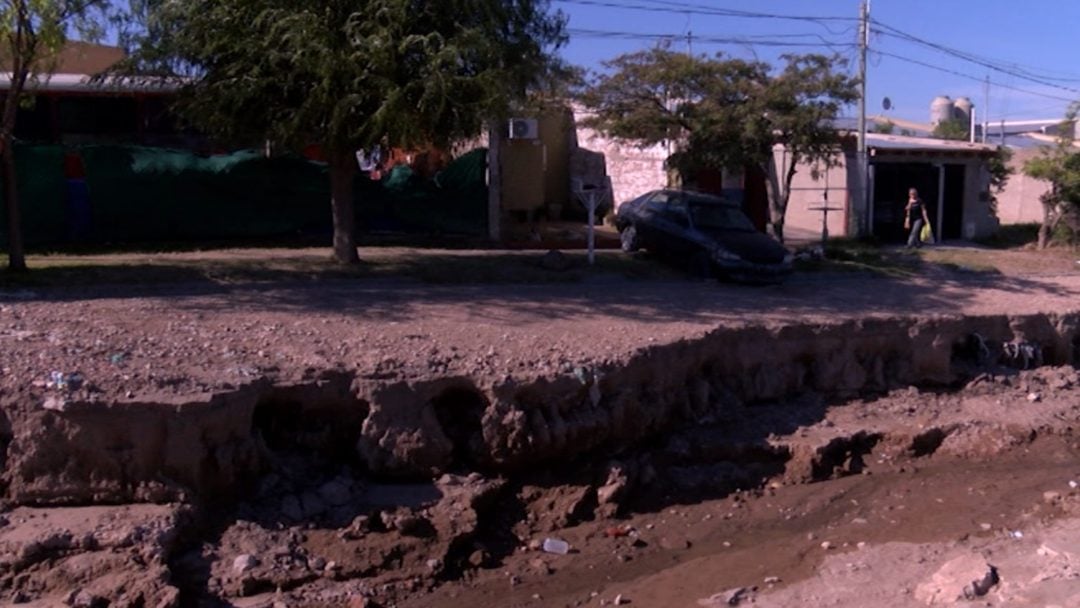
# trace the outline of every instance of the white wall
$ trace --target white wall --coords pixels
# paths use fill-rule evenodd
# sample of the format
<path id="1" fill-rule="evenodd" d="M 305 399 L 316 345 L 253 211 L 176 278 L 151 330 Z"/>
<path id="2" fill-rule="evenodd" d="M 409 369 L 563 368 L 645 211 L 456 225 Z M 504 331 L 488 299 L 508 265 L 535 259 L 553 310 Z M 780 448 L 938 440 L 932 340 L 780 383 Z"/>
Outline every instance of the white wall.
<path id="1" fill-rule="evenodd" d="M 847 157 L 838 150 L 833 160 L 840 165 L 826 169 L 820 164 L 815 178 L 815 166 L 801 163 L 791 183 L 791 193 L 785 218 L 784 236 L 786 241 L 799 242 L 820 240 L 825 213 L 814 209 L 824 207 L 827 193 L 828 207 L 837 210 L 828 212 L 828 236 L 833 237 L 847 236 L 847 216 L 849 205 L 849 192 L 847 186 Z M 781 146 L 774 149 L 774 161 L 782 183 L 790 158 Z"/>
<path id="2" fill-rule="evenodd" d="M 1010 165 L 1014 170 L 1003 192 L 997 195 L 998 202 L 997 211 L 1001 224 L 1038 223 L 1042 221 L 1043 213 L 1040 196 L 1050 190 L 1049 182 L 1034 179 L 1023 174 L 1023 166 L 1026 161 L 1039 155 L 1040 151 L 1036 148 L 1015 149 Z"/>
<path id="3" fill-rule="evenodd" d="M 579 147 L 605 154 L 607 173 L 611 180 L 615 204 L 617 205 L 652 190 L 667 187 L 668 177 L 664 166 L 668 153 L 665 147 L 660 145 L 643 148 L 614 141 L 591 129 L 581 126 L 580 122 L 585 116 L 582 111 L 575 109 L 575 120 L 577 124 L 577 142 Z"/>

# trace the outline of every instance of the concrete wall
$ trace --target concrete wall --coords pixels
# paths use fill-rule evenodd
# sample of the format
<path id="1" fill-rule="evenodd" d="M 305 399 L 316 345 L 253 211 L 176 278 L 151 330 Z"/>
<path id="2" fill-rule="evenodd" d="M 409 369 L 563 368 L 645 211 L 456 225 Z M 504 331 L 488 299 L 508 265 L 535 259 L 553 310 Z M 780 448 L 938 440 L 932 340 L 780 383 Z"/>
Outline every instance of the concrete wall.
<path id="1" fill-rule="evenodd" d="M 617 205 L 652 190 L 668 186 L 668 177 L 664 165 L 669 153 L 664 146 L 654 146 L 643 148 L 614 141 L 591 129 L 580 126 L 581 121 L 588 115 L 578 108 L 575 112 L 575 119 L 578 123 L 576 134 L 577 138 L 577 145 L 583 148 L 605 154 L 608 174 L 611 180 L 614 200 Z"/>
<path id="2" fill-rule="evenodd" d="M 785 218 L 784 236 L 786 241 L 801 242 L 820 240 L 825 216 L 823 211 L 815 210 L 826 206 L 837 210 L 828 212 L 827 219 L 828 236 L 833 237 L 847 236 L 847 218 L 850 198 L 848 188 L 848 157 L 839 151 L 833 159 L 840 165 L 826 169 L 823 165 L 817 167 L 803 163 L 798 166 L 791 185 L 791 193 Z M 774 161 L 781 180 L 791 159 L 783 148 L 778 146 L 774 151 Z"/>
<path id="3" fill-rule="evenodd" d="M 965 195 L 961 233 L 964 239 L 984 238 L 995 234 L 1000 226 L 999 218 L 990 211 L 990 174 L 986 163 L 975 158 L 965 163 Z"/>
<path id="4" fill-rule="evenodd" d="M 1009 166 L 1015 169 L 1003 192 L 997 195 L 997 211 L 1001 224 L 1038 223 L 1042 221 L 1043 213 L 1040 196 L 1050 190 L 1049 182 L 1028 177 L 1023 174 L 1023 166 L 1026 161 L 1039 155 L 1040 151 L 1036 148 L 1026 148 L 1022 149 L 1013 149 L 1014 154 Z"/>

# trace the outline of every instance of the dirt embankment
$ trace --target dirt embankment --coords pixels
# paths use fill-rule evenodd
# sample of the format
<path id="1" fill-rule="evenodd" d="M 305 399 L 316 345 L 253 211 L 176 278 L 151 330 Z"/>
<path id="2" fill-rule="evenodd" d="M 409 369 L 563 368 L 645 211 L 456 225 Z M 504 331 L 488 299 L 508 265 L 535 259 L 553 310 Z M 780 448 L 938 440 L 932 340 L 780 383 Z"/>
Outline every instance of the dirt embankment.
<path id="1" fill-rule="evenodd" d="M 764 534 L 772 500 L 793 520 L 805 488 L 881 475 L 886 489 L 911 492 L 905 471 L 968 463 L 1012 453 L 1017 468 L 1041 461 L 1021 455 L 1034 446 L 1061 454 L 1064 463 L 1039 475 L 1040 484 L 1069 476 L 1080 391 L 1080 313 L 928 317 L 885 316 L 847 321 L 719 326 L 708 321 L 651 343 L 639 335 L 633 348 L 556 349 L 557 339 L 521 344 L 510 354 L 495 340 L 427 343 L 424 325 L 364 337 L 370 347 L 392 341 L 410 354 L 336 343 L 334 332 L 271 319 L 227 330 L 200 319 L 168 320 L 170 332 L 129 338 L 121 317 L 74 341 L 23 317 L 1 330 L 18 358 L 3 361 L 0 429 L 6 524 L 0 527 L 0 593 L 28 605 L 193 606 L 222 601 L 241 606 L 410 605 L 503 605 L 508 588 L 514 605 L 577 605 L 614 599 L 612 580 L 628 581 L 624 598 L 646 606 L 682 606 L 727 590 L 692 564 L 730 549 L 731 524 Z M 803 549 L 795 561 L 779 559 L 780 544 L 767 562 L 788 572 L 756 590 L 749 569 L 735 570 L 746 597 L 795 592 L 819 563 Z M 1039 525 L 1063 535 L 1053 522 L 1076 515 L 1076 493 L 1063 484 L 1039 511 Z M 689 567 L 695 584 L 661 593 L 644 583 Z M 988 542 L 1027 509 L 1014 500 L 980 537 Z M 807 509 L 795 533 L 820 534 L 830 512 Z M 537 549 L 545 537 L 566 537 L 574 553 L 559 556 Z M 898 532 L 857 542 L 924 541 Z M 304 336 L 307 347 L 280 355 L 291 336 Z M 952 536 L 958 525 L 952 518 L 933 533 Z M 964 502 L 957 492 L 941 492 L 942 505 Z M 36 371 L 44 358 L 59 375 Z M 742 508 L 763 513 L 743 521 Z M 1044 580 L 1070 580 L 1065 570 Z M 933 512 L 908 501 L 910 512 Z"/>

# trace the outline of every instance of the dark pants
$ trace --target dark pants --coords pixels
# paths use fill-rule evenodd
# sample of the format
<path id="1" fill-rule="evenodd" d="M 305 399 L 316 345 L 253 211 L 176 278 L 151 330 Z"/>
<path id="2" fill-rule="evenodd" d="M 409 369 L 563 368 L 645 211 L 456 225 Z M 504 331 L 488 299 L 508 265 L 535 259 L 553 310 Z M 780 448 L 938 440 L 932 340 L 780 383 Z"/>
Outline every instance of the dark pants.
<path id="1" fill-rule="evenodd" d="M 921 241 L 920 234 L 925 221 L 921 218 L 918 218 L 912 225 L 911 231 L 907 243 L 907 247 L 921 247 Z"/>

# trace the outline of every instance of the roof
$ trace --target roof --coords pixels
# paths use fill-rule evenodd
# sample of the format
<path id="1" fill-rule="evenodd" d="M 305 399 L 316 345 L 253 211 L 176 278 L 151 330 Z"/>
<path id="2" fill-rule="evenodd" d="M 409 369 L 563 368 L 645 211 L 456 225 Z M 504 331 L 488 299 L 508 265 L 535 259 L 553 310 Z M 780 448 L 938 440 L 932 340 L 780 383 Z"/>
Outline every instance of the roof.
<path id="1" fill-rule="evenodd" d="M 876 150 L 891 151 L 922 152 L 942 152 L 980 154 L 989 154 L 995 152 L 996 145 L 943 139 L 874 133 L 867 133 L 867 147 L 872 153 Z"/>
<path id="2" fill-rule="evenodd" d="M 26 86 L 29 90 L 57 93 L 115 94 L 146 93 L 168 94 L 178 90 L 179 82 L 153 77 L 100 77 L 127 56 L 122 48 L 77 41 L 67 43 L 55 57 L 43 61 L 47 62 L 56 61 L 55 65 L 48 64 L 51 74 L 41 76 L 37 82 Z M 10 62 L 0 60 L 0 91 L 9 88 L 12 78 Z"/>
<path id="3" fill-rule="evenodd" d="M 43 66 L 50 68 L 53 74 L 76 74 L 92 76 L 96 76 L 103 73 L 118 63 L 127 56 L 123 48 L 78 41 L 69 41 L 56 55 L 42 59 Z M 12 68 L 11 60 L 5 59 L 0 60 L 0 71 L 10 72 Z"/>
<path id="4" fill-rule="evenodd" d="M 88 75 L 57 73 L 35 84 L 27 83 L 27 90 L 61 93 L 117 94 L 130 93 L 156 93 L 163 94 L 177 92 L 181 84 L 174 80 L 144 77 L 105 78 L 99 81 Z M 11 72 L 2 72 L 0 76 L 0 90 L 5 90 L 11 84 Z"/>

